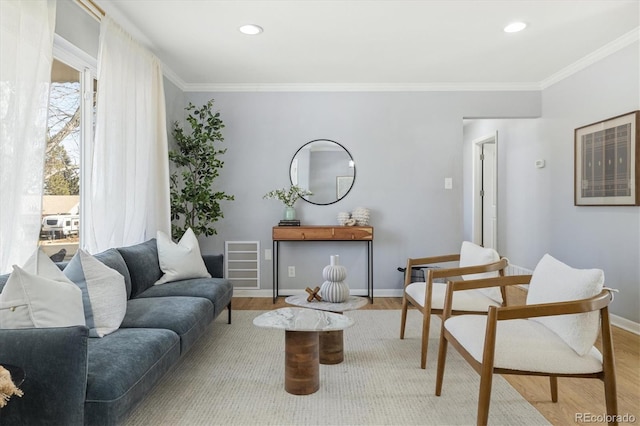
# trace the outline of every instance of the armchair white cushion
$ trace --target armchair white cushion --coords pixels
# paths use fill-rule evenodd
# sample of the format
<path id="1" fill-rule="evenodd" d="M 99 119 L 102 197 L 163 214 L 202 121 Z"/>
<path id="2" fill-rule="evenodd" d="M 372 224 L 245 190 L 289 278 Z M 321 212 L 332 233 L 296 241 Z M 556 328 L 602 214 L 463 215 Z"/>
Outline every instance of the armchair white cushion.
<path id="1" fill-rule="evenodd" d="M 501 303 L 489 297 L 485 294 L 477 290 L 468 290 L 456 292 L 453 302 L 453 310 L 464 311 L 487 312 L 489 306 L 501 306 Z M 432 304 L 431 306 L 433 310 L 442 310 L 447 286 L 445 283 L 432 283 Z M 424 306 L 425 302 L 426 282 L 418 282 L 408 285 L 405 292 L 414 299 L 420 306 Z"/>
<path id="2" fill-rule="evenodd" d="M 590 298 L 600 293 L 604 283 L 604 272 L 599 269 L 575 269 L 554 258 L 549 254 L 545 254 L 536 267 L 532 276 L 526 301 L 526 305 L 557 302 Z M 537 321 L 556 333 L 579 355 L 584 355 L 589 352 L 596 340 L 598 334 L 599 312 L 588 312 L 578 314 L 558 316 L 532 318 L 533 321 Z"/>
<path id="3" fill-rule="evenodd" d="M 495 348 L 494 368 L 499 368 L 561 374 L 588 374 L 602 371 L 602 354 L 592 345 L 585 355 L 580 356 L 570 347 L 554 332 L 539 322 L 525 319 L 498 321 Z M 445 321 L 445 327 L 476 361 L 482 362 L 487 317 L 483 315 L 464 315 L 451 317 Z"/>
<path id="4" fill-rule="evenodd" d="M 480 265 L 492 263 L 499 261 L 500 257 L 496 250 L 490 248 L 486 248 L 464 240 L 461 248 L 459 266 L 462 267 Z M 501 292 L 498 287 L 491 287 L 476 290 L 502 305 L 503 301 Z M 499 273 L 496 271 L 462 276 L 466 280 L 471 280 L 498 277 Z"/>

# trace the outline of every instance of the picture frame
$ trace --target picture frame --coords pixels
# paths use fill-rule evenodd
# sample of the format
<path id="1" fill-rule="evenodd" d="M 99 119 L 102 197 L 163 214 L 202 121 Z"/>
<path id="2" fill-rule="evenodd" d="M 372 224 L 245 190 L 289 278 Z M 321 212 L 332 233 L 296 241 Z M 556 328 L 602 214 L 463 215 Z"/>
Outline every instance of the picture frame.
<path id="1" fill-rule="evenodd" d="M 640 175 L 638 171 L 640 167 L 640 111 L 635 111 L 574 129 L 574 206 L 640 206 Z"/>
<path id="2" fill-rule="evenodd" d="M 336 197 L 339 201 L 349 190 L 353 184 L 354 176 L 336 176 Z"/>

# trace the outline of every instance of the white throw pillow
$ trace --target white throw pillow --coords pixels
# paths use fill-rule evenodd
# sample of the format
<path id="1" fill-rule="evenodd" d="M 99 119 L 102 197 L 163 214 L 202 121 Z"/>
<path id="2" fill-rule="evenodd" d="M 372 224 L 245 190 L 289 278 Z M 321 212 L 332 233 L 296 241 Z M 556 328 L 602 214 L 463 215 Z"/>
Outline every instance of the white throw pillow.
<path id="1" fill-rule="evenodd" d="M 499 254 L 493 249 L 483 247 L 467 241 L 463 241 L 461 249 L 459 266 L 461 267 L 482 265 L 494 263 L 500 260 Z M 487 288 L 477 289 L 490 298 L 502 304 L 503 300 L 502 295 L 499 287 L 491 287 Z M 498 277 L 500 273 L 497 271 L 491 272 L 473 274 L 462 276 L 463 279 L 468 280 L 491 278 Z"/>
<path id="2" fill-rule="evenodd" d="M 536 267 L 531 278 L 526 303 L 528 305 L 584 299 L 592 297 L 600 293 L 604 283 L 604 272 L 599 269 L 575 269 L 554 258 L 549 254 L 545 254 Z M 598 334 L 599 315 L 598 311 L 585 313 L 556 316 L 532 318 L 558 334 L 575 352 L 582 356 L 586 354 L 593 346 Z"/>
<path id="3" fill-rule="evenodd" d="M 81 289 L 84 307 L 84 313 L 87 327 L 89 327 L 91 337 L 102 337 L 118 329 L 126 313 L 127 295 L 124 277 L 118 272 L 108 267 L 85 251 L 80 248 L 64 270 L 64 274 Z"/>
<path id="4" fill-rule="evenodd" d="M 74 284 L 66 278 L 62 272 L 41 249 L 37 249 L 35 253 L 30 257 L 22 268 L 14 265 L 13 270 L 0 295 L 0 328 L 9 329 L 60 327 L 65 327 L 77 325 L 86 325 L 84 315 L 81 290 Z"/>
<path id="5" fill-rule="evenodd" d="M 164 274 L 154 285 L 163 284 L 169 282 L 194 278 L 211 278 L 200 252 L 198 241 L 192 229 L 188 228 L 183 235 L 178 244 L 174 243 L 166 234 L 160 231 L 157 232 L 157 244 L 159 263 L 160 268 Z"/>

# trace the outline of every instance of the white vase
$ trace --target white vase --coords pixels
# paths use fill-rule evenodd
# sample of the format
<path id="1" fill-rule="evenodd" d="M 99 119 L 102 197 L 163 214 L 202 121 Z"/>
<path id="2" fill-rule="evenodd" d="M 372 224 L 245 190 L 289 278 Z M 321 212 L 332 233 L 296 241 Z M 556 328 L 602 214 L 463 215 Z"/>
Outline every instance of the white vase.
<path id="1" fill-rule="evenodd" d="M 345 267 L 338 264 L 339 262 L 339 255 L 330 256 L 330 265 L 327 265 L 323 270 L 323 278 L 325 280 L 320 289 L 320 295 L 323 301 L 334 303 L 340 303 L 346 301 L 349 297 L 350 292 L 348 286 L 345 281 L 347 273 Z"/>

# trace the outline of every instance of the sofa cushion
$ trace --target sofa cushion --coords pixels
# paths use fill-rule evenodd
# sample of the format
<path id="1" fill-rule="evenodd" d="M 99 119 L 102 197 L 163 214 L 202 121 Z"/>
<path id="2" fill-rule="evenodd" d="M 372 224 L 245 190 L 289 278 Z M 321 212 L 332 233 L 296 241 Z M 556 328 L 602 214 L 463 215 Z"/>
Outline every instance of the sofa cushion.
<path id="1" fill-rule="evenodd" d="M 124 259 L 118 250 L 114 248 L 112 248 L 103 252 L 93 255 L 97 259 L 108 267 L 116 271 L 121 274 L 124 278 L 126 289 L 127 295 L 127 299 L 131 297 L 131 279 L 127 265 Z"/>
<path id="2" fill-rule="evenodd" d="M 127 311 L 120 328 L 155 328 L 171 330 L 178 334 L 181 339 L 181 353 L 185 353 L 204 331 L 213 318 L 214 309 L 212 303 L 208 299 L 197 297 L 183 297 L 174 296 L 170 297 L 142 298 L 131 299 L 127 303 Z"/>
<path id="3" fill-rule="evenodd" d="M 76 325 L 85 325 L 84 313 L 81 290 L 72 282 L 68 279 L 39 247 L 21 268 L 15 265 L 0 295 L 0 328 L 18 329 L 27 328 L 65 327 Z"/>
<path id="4" fill-rule="evenodd" d="M 162 285 L 153 286 L 137 296 L 140 298 L 155 297 L 182 296 L 206 298 L 212 302 L 214 306 L 214 318 L 218 316 L 228 305 L 231 301 L 233 293 L 233 286 L 228 280 L 220 278 L 198 278 L 167 283 Z"/>
<path id="5" fill-rule="evenodd" d="M 78 250 L 63 272 L 72 281 L 82 290 L 85 318 L 91 337 L 102 337 L 118 329 L 125 314 L 127 298 L 126 288 L 123 276 L 115 270 L 110 268 L 82 249 Z"/>
<path id="6" fill-rule="evenodd" d="M 145 242 L 131 246 L 118 248 L 118 250 L 124 259 L 127 265 L 131 279 L 131 293 L 130 297 L 134 297 L 145 290 L 149 288 L 162 276 L 162 272 L 159 266 L 156 241 L 154 238 Z"/>
<path id="7" fill-rule="evenodd" d="M 172 241 L 170 237 L 161 231 L 157 231 L 157 248 L 160 267 L 164 274 L 160 279 L 155 282 L 155 286 L 169 282 L 195 278 L 212 278 L 209 273 L 202 258 L 197 238 L 192 229 L 188 228 L 184 233 L 181 239 L 177 244 Z"/>
<path id="8" fill-rule="evenodd" d="M 127 329 L 121 328 L 102 339 L 88 339 L 88 368 L 84 424 L 120 424 L 131 408 L 145 397 L 151 389 L 180 357 L 180 340 L 178 335 L 170 330 L 133 328 Z"/>

